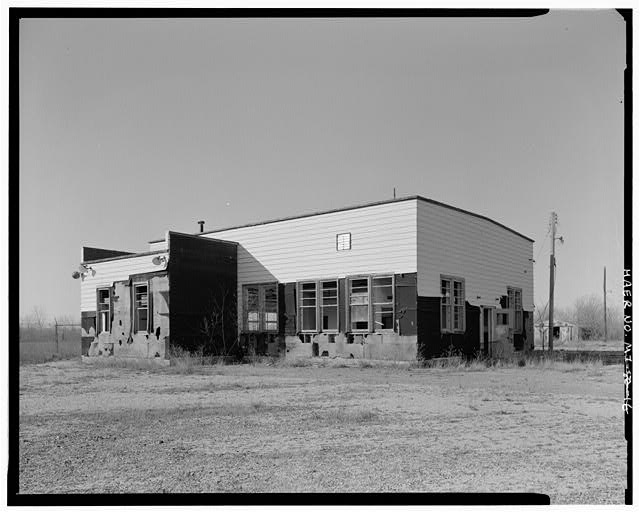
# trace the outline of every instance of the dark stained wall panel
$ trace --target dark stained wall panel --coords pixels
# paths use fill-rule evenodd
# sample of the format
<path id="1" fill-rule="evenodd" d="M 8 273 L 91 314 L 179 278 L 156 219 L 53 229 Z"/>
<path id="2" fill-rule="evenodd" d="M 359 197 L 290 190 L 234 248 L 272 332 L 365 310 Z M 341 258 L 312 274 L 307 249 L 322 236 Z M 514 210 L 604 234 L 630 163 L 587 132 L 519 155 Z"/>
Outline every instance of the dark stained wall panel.
<path id="1" fill-rule="evenodd" d="M 234 343 L 237 348 L 237 244 L 212 239 L 169 232 L 169 260 L 168 264 L 171 344 L 189 351 L 196 351 L 201 349 L 210 354 L 220 354 L 223 350 L 223 343 L 227 349 Z M 219 317 L 213 338 L 203 332 L 203 323 L 206 317 L 210 319 L 214 313 Z M 221 328 L 224 320 L 224 330 Z"/>

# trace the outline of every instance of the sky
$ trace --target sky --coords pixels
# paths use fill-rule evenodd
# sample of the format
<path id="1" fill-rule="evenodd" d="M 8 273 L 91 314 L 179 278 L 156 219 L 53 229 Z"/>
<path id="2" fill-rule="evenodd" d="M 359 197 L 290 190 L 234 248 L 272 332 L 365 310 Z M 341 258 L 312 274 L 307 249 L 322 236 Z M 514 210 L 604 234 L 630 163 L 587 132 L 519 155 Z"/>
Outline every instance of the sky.
<path id="1" fill-rule="evenodd" d="M 82 245 L 129 251 L 147 251 L 149 240 L 162 238 L 167 229 L 195 233 L 202 218 L 207 230 L 392 198 L 394 186 L 399 196 L 416 194 L 482 214 L 534 239 L 534 301 L 541 309 L 547 305 L 549 280 L 549 218 L 552 210 L 558 214 L 557 269 L 555 305 L 568 308 L 579 296 L 602 293 L 603 267 L 607 266 L 608 305 L 622 305 L 623 240 L 623 73 L 625 66 L 625 23 L 614 10 L 558 10 L 537 18 L 489 19 L 396 18 L 392 19 L 28 19 L 19 22 L 20 164 L 19 187 L 20 315 L 25 316 L 36 306 L 53 316 L 79 317 L 80 284 L 70 276 L 78 267 Z"/>

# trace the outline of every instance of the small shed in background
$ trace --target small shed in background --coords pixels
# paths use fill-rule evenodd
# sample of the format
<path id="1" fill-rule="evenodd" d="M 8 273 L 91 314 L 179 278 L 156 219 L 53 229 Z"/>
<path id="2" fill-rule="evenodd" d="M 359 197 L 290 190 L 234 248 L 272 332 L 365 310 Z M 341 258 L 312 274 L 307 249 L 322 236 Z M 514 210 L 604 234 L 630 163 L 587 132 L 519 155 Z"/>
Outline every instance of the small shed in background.
<path id="1" fill-rule="evenodd" d="M 575 324 L 565 321 L 554 321 L 553 331 L 554 343 L 558 343 L 563 344 L 579 340 L 579 327 Z M 534 332 L 535 341 L 535 345 L 547 347 L 549 339 L 549 321 L 536 323 Z"/>

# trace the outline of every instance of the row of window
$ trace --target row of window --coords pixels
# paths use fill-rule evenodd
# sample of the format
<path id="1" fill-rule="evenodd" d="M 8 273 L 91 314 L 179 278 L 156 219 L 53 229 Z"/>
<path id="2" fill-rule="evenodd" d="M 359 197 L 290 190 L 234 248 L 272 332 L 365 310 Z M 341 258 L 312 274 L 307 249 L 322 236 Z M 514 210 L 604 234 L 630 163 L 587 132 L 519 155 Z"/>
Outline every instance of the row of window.
<path id="1" fill-rule="evenodd" d="M 132 312 L 134 332 L 149 332 L 149 289 L 148 282 L 133 283 L 133 307 Z M 111 288 L 99 288 L 97 291 L 97 310 L 96 329 L 97 334 L 111 331 Z"/>
<path id="2" fill-rule="evenodd" d="M 347 307 L 345 311 L 350 332 L 390 331 L 394 329 L 395 304 L 394 295 L 395 285 L 393 275 L 378 276 L 360 276 L 347 278 Z M 340 305 L 338 279 L 306 281 L 297 283 L 298 321 L 299 331 L 303 333 L 338 332 L 339 326 L 338 322 Z M 278 292 L 277 283 L 248 285 L 243 286 L 244 330 L 250 332 L 278 332 Z M 464 332 L 466 328 L 465 317 L 465 279 L 442 275 L 441 280 L 441 332 Z M 148 282 L 133 283 L 133 307 L 132 312 L 134 332 L 149 332 L 149 289 Z M 496 324 L 509 326 L 517 332 L 522 332 L 522 289 L 507 287 L 506 313 L 500 313 Z M 97 333 L 109 332 L 111 328 L 111 288 L 98 288 L 97 293 Z"/>
<path id="3" fill-rule="evenodd" d="M 350 332 L 368 332 L 394 329 L 394 275 L 384 276 L 360 276 L 347 278 L 347 303 L 345 311 Z M 305 281 L 297 283 L 298 330 L 303 333 L 316 333 L 321 332 L 336 333 L 339 329 L 339 307 L 341 309 L 338 279 L 327 280 Z M 278 332 L 277 304 L 278 306 L 277 284 L 259 284 L 243 286 L 244 308 L 244 330 L 251 332 Z"/>
<path id="4" fill-rule="evenodd" d="M 459 278 L 448 276 L 441 276 L 441 331 L 445 333 L 449 332 L 454 333 L 460 333 L 466 331 L 465 314 L 465 283 L 463 278 Z M 507 287 L 507 292 L 505 309 L 509 311 L 497 313 L 496 324 L 509 326 L 515 333 L 522 333 L 523 314 L 522 303 L 522 289 L 519 288 Z"/>

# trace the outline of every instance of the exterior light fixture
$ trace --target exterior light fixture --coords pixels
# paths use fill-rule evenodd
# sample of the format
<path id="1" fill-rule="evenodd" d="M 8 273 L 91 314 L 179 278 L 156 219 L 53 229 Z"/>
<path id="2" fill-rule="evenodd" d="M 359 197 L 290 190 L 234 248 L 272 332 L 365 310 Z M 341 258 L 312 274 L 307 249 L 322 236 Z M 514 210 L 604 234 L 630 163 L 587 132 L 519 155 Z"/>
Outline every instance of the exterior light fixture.
<path id="1" fill-rule="evenodd" d="M 167 262 L 167 257 L 163 255 L 159 256 L 155 256 L 152 260 L 152 263 L 155 265 L 159 265 L 163 264 Z"/>
<path id="2" fill-rule="evenodd" d="M 82 281 L 91 272 L 91 276 L 95 276 L 96 272 L 92 267 L 88 266 L 85 264 L 80 264 L 78 268 L 78 271 L 73 272 L 72 274 L 72 278 L 75 279 L 82 278 Z"/>

